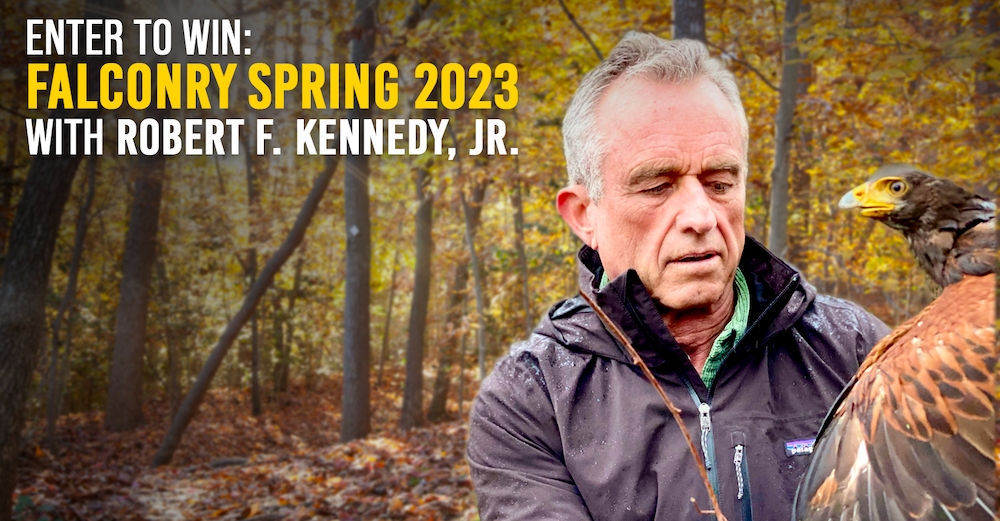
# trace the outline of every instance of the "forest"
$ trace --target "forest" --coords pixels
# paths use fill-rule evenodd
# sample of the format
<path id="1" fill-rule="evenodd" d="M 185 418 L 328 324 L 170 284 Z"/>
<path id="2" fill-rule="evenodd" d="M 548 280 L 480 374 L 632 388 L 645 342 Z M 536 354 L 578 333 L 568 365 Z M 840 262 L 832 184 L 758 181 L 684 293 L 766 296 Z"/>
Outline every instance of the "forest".
<path id="1" fill-rule="evenodd" d="M 526 338 L 549 307 L 576 294 L 578 240 L 555 212 L 555 193 L 567 183 L 560 126 L 571 96 L 582 78 L 629 31 L 700 39 L 736 74 L 750 126 L 746 231 L 796 267 L 818 291 L 855 301 L 894 327 L 935 298 L 934 284 L 915 266 L 902 235 L 836 206 L 841 195 L 885 163 L 911 163 L 992 198 L 1000 193 L 1000 10 L 992 0 L 757 0 L 589 1 L 575 0 L 302 0 L 166 0 L 0 0 L 0 447 L 0 519 L 479 519 L 464 453 L 469 408 L 480 382 L 511 345 Z M 105 110 L 103 155 L 29 154 L 27 119 L 79 117 L 82 109 L 29 102 L 28 63 L 68 59 L 26 55 L 26 20 L 44 18 L 171 19 L 179 32 L 180 19 L 240 19 L 254 53 L 212 60 L 239 64 L 228 109 L 219 108 L 217 85 L 206 90 L 213 104 Z M 513 154 L 308 155 L 291 153 L 296 118 L 448 118 L 444 147 L 472 148 L 478 118 L 500 119 Z M 285 154 L 251 155 L 255 136 L 243 133 L 242 154 L 134 155 L 118 151 L 113 117 L 162 122 L 176 118 L 241 118 L 249 129 L 260 119 L 272 119 L 274 139 L 285 143 Z M 325 64 L 332 84 L 334 64 L 392 64 L 399 73 L 397 104 L 348 104 L 341 84 L 321 88 L 328 106 L 305 103 L 303 87 L 284 91 L 284 107 L 269 103 L 254 111 L 241 99 L 280 80 L 246 76 L 249 63 Z M 414 72 L 426 63 L 516 67 L 517 102 L 484 109 L 413 103 L 423 95 Z M 102 63 L 186 63 L 180 44 L 170 56 L 139 56 L 127 30 L 123 56 L 76 57 L 96 71 Z M 488 85 L 490 97 L 506 88 L 499 72 Z M 97 74 L 86 77 L 97 93 Z"/>

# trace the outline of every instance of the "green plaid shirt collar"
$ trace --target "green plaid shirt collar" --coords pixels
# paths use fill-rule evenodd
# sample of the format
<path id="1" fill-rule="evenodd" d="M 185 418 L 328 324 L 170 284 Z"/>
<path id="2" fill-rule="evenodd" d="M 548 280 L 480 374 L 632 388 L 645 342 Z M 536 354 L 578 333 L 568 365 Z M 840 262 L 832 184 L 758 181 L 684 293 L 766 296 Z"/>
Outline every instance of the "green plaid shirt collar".
<path id="1" fill-rule="evenodd" d="M 723 330 L 715 340 L 701 374 L 702 379 L 706 386 L 710 389 L 722 362 L 743 335 L 748 325 L 750 303 L 749 290 L 744 276 L 738 267 L 735 274 L 734 286 L 735 308 L 733 315 Z M 606 272 L 602 272 L 601 289 L 610 282 Z"/>
<path id="2" fill-rule="evenodd" d="M 722 362 L 743 335 L 748 325 L 750 302 L 749 292 L 746 281 L 741 271 L 738 267 L 735 274 L 734 288 L 735 306 L 733 315 L 723 330 L 715 340 L 710 351 L 708 358 L 701 372 L 701 376 L 707 388 L 710 388 Z"/>

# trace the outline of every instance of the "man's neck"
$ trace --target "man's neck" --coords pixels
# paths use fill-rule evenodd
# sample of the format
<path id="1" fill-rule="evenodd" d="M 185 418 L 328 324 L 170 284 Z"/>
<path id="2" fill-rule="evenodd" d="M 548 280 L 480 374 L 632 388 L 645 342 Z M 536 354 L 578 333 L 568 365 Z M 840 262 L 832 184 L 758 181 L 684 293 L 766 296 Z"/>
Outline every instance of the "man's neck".
<path id="1" fill-rule="evenodd" d="M 689 357 L 696 370 L 700 373 L 705 365 L 715 340 L 725 328 L 734 313 L 734 292 L 731 284 L 726 292 L 719 301 L 708 307 L 689 310 L 666 310 L 661 315 L 666 325 L 677 343 Z"/>

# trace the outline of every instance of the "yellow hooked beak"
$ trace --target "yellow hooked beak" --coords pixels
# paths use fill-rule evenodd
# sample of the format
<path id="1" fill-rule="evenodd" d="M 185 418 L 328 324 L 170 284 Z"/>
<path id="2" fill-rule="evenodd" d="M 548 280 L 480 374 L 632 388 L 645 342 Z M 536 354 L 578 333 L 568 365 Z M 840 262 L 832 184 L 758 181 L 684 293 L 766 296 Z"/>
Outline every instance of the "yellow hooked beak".
<path id="1" fill-rule="evenodd" d="M 839 202 L 839 208 L 844 209 L 861 208 L 861 214 L 866 217 L 877 217 L 885 215 L 891 212 L 895 209 L 895 201 L 886 191 L 880 190 L 872 190 L 871 183 L 866 182 L 852 189 L 843 196 Z"/>

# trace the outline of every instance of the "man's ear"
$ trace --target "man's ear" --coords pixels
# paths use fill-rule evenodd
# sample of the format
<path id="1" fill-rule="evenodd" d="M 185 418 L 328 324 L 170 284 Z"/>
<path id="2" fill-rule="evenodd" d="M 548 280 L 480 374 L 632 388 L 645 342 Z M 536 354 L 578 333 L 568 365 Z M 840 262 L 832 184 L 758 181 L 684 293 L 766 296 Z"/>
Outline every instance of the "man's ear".
<path id="1" fill-rule="evenodd" d="M 583 242 L 592 248 L 597 247 L 593 224 L 588 210 L 592 202 L 585 187 L 578 184 L 561 189 L 557 196 L 557 208 L 563 219 Z"/>

